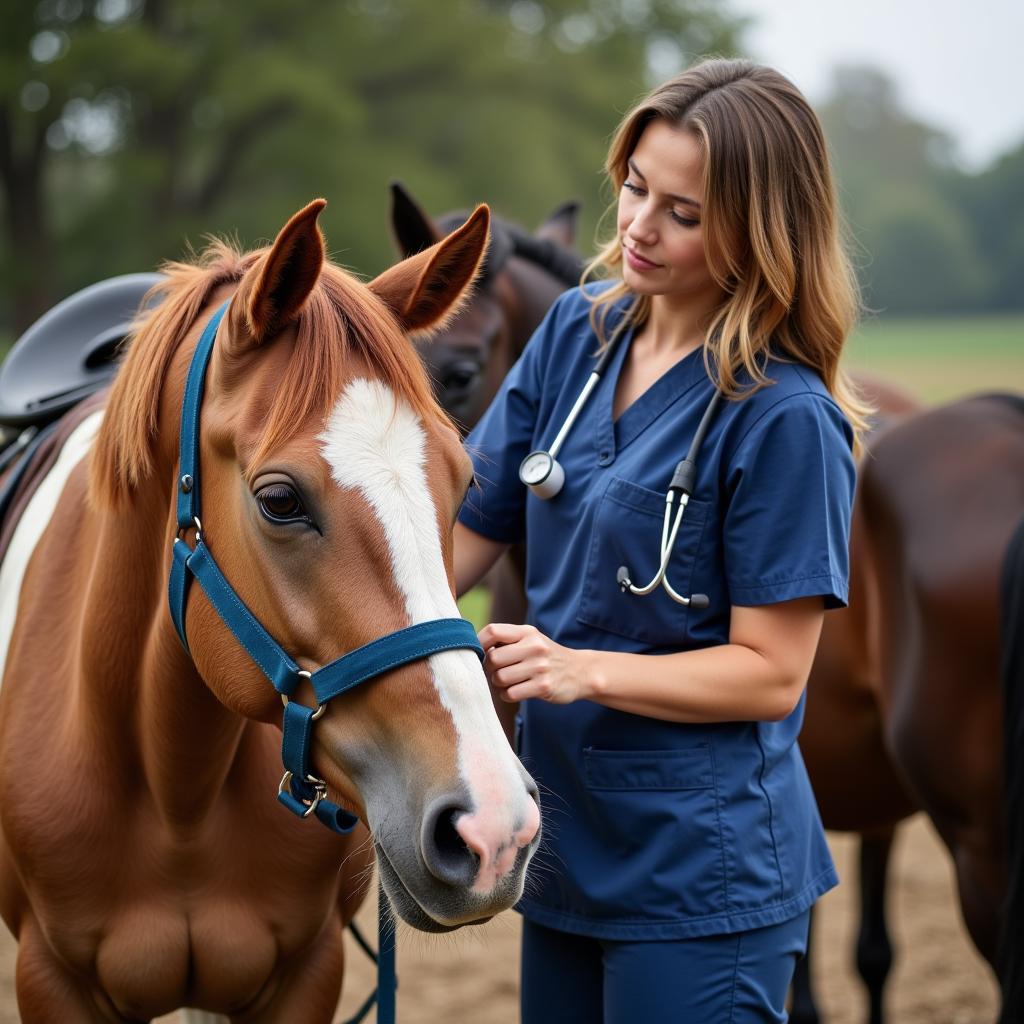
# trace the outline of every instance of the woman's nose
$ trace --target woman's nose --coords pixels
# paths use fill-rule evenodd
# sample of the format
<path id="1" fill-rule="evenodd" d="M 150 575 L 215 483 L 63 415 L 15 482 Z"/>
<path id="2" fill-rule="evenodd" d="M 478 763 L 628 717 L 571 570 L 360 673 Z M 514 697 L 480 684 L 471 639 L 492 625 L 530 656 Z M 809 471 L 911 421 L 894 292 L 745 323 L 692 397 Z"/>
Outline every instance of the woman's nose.
<path id="1" fill-rule="evenodd" d="M 656 228 L 652 218 L 645 205 L 638 211 L 629 224 L 626 231 L 627 236 L 638 242 L 650 244 L 656 236 Z"/>

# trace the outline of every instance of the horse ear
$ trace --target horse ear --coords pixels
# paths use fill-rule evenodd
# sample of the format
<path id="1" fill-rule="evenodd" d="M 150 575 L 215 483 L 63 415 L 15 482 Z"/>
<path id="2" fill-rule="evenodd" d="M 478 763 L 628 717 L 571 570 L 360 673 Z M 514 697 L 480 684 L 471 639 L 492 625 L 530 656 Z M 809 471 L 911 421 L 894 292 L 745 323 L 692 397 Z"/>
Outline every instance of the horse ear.
<path id="1" fill-rule="evenodd" d="M 549 239 L 565 248 L 571 249 L 574 245 L 577 232 L 577 223 L 581 203 L 574 200 L 565 202 L 554 211 L 535 232 L 535 237 L 542 239 Z"/>
<path id="2" fill-rule="evenodd" d="M 391 226 L 394 239 L 399 250 L 403 257 L 411 256 L 429 247 L 439 241 L 442 236 L 427 215 L 398 180 L 390 183 L 391 199 Z"/>
<path id="3" fill-rule="evenodd" d="M 461 227 L 429 248 L 400 262 L 370 282 L 369 287 L 390 308 L 406 331 L 414 332 L 438 328 L 450 314 L 454 313 L 475 277 L 484 257 L 488 239 L 490 213 L 487 205 L 480 205 Z"/>
<path id="4" fill-rule="evenodd" d="M 323 238 L 316 220 L 327 204 L 323 198 L 313 201 L 293 215 L 277 236 L 269 252 L 249 273 L 253 278 L 239 289 L 241 308 L 235 316 L 242 318 L 239 325 L 253 342 L 259 343 L 273 336 L 295 319 L 316 283 L 321 272 L 325 256 Z"/>

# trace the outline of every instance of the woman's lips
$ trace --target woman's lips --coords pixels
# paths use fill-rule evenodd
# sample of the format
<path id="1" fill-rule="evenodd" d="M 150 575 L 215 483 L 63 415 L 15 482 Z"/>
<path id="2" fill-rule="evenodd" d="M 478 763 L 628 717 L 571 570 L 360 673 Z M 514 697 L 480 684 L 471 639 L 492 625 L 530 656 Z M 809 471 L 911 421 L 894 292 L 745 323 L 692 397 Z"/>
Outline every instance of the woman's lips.
<path id="1" fill-rule="evenodd" d="M 649 260 L 640 255 L 626 245 L 623 245 L 626 255 L 627 261 L 632 269 L 639 271 L 647 271 L 660 268 L 660 265 Z"/>

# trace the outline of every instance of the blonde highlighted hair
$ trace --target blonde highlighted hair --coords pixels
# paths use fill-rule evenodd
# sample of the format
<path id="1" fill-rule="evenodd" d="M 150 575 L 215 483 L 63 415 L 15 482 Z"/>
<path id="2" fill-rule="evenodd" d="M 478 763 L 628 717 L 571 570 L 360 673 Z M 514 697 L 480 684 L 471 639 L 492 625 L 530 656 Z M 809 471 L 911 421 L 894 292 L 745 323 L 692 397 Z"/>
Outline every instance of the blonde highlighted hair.
<path id="1" fill-rule="evenodd" d="M 770 383 L 764 368 L 768 352 L 814 369 L 854 427 L 857 451 L 871 411 L 839 366 L 842 348 L 858 317 L 859 297 L 856 281 L 842 244 L 837 203 L 823 131 L 817 117 L 799 90 L 779 72 L 744 60 L 707 59 L 656 88 L 625 116 L 614 136 L 606 163 L 607 176 L 618 195 L 629 172 L 628 161 L 647 125 L 658 118 L 693 133 L 704 154 L 702 224 L 708 268 L 727 296 L 706 328 L 705 357 L 709 370 L 727 397 L 742 397 L 738 374 L 745 370 L 758 388 Z M 593 297 L 592 322 L 600 340 L 607 342 L 607 317 L 613 306 L 632 293 L 621 279 L 622 250 L 618 236 L 607 243 L 585 270 L 584 278 L 600 273 L 620 280 Z M 649 315 L 650 297 L 637 295 L 629 317 L 641 325 Z"/>

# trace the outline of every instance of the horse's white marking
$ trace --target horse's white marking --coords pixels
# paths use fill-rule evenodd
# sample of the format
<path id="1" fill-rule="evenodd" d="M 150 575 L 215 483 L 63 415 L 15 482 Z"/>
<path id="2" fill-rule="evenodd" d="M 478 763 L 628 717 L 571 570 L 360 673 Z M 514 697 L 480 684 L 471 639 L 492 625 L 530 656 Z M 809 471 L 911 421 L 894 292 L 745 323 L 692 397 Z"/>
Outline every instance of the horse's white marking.
<path id="1" fill-rule="evenodd" d="M 459 614 L 444 568 L 437 516 L 425 476 L 426 435 L 415 413 L 380 382 L 358 379 L 350 383 L 336 404 L 321 439 L 323 454 L 338 485 L 360 491 L 378 515 L 389 545 L 395 580 L 405 599 L 411 624 Z M 488 891 L 509 868 L 515 829 L 521 829 L 535 811 L 491 704 L 488 686 L 476 655 L 466 650 L 432 655 L 428 660 L 442 704 L 452 716 L 459 739 L 459 769 L 476 808 L 470 817 L 474 831 L 486 834 L 491 857 L 481 857 L 481 870 L 474 888 Z"/>
<path id="2" fill-rule="evenodd" d="M 54 464 L 26 506 L 12 537 L 0 569 L 0 676 L 5 665 L 10 641 L 16 619 L 22 583 L 30 559 L 52 516 L 69 475 L 89 450 L 99 429 L 103 414 L 101 410 L 84 419 L 69 436 Z"/>

